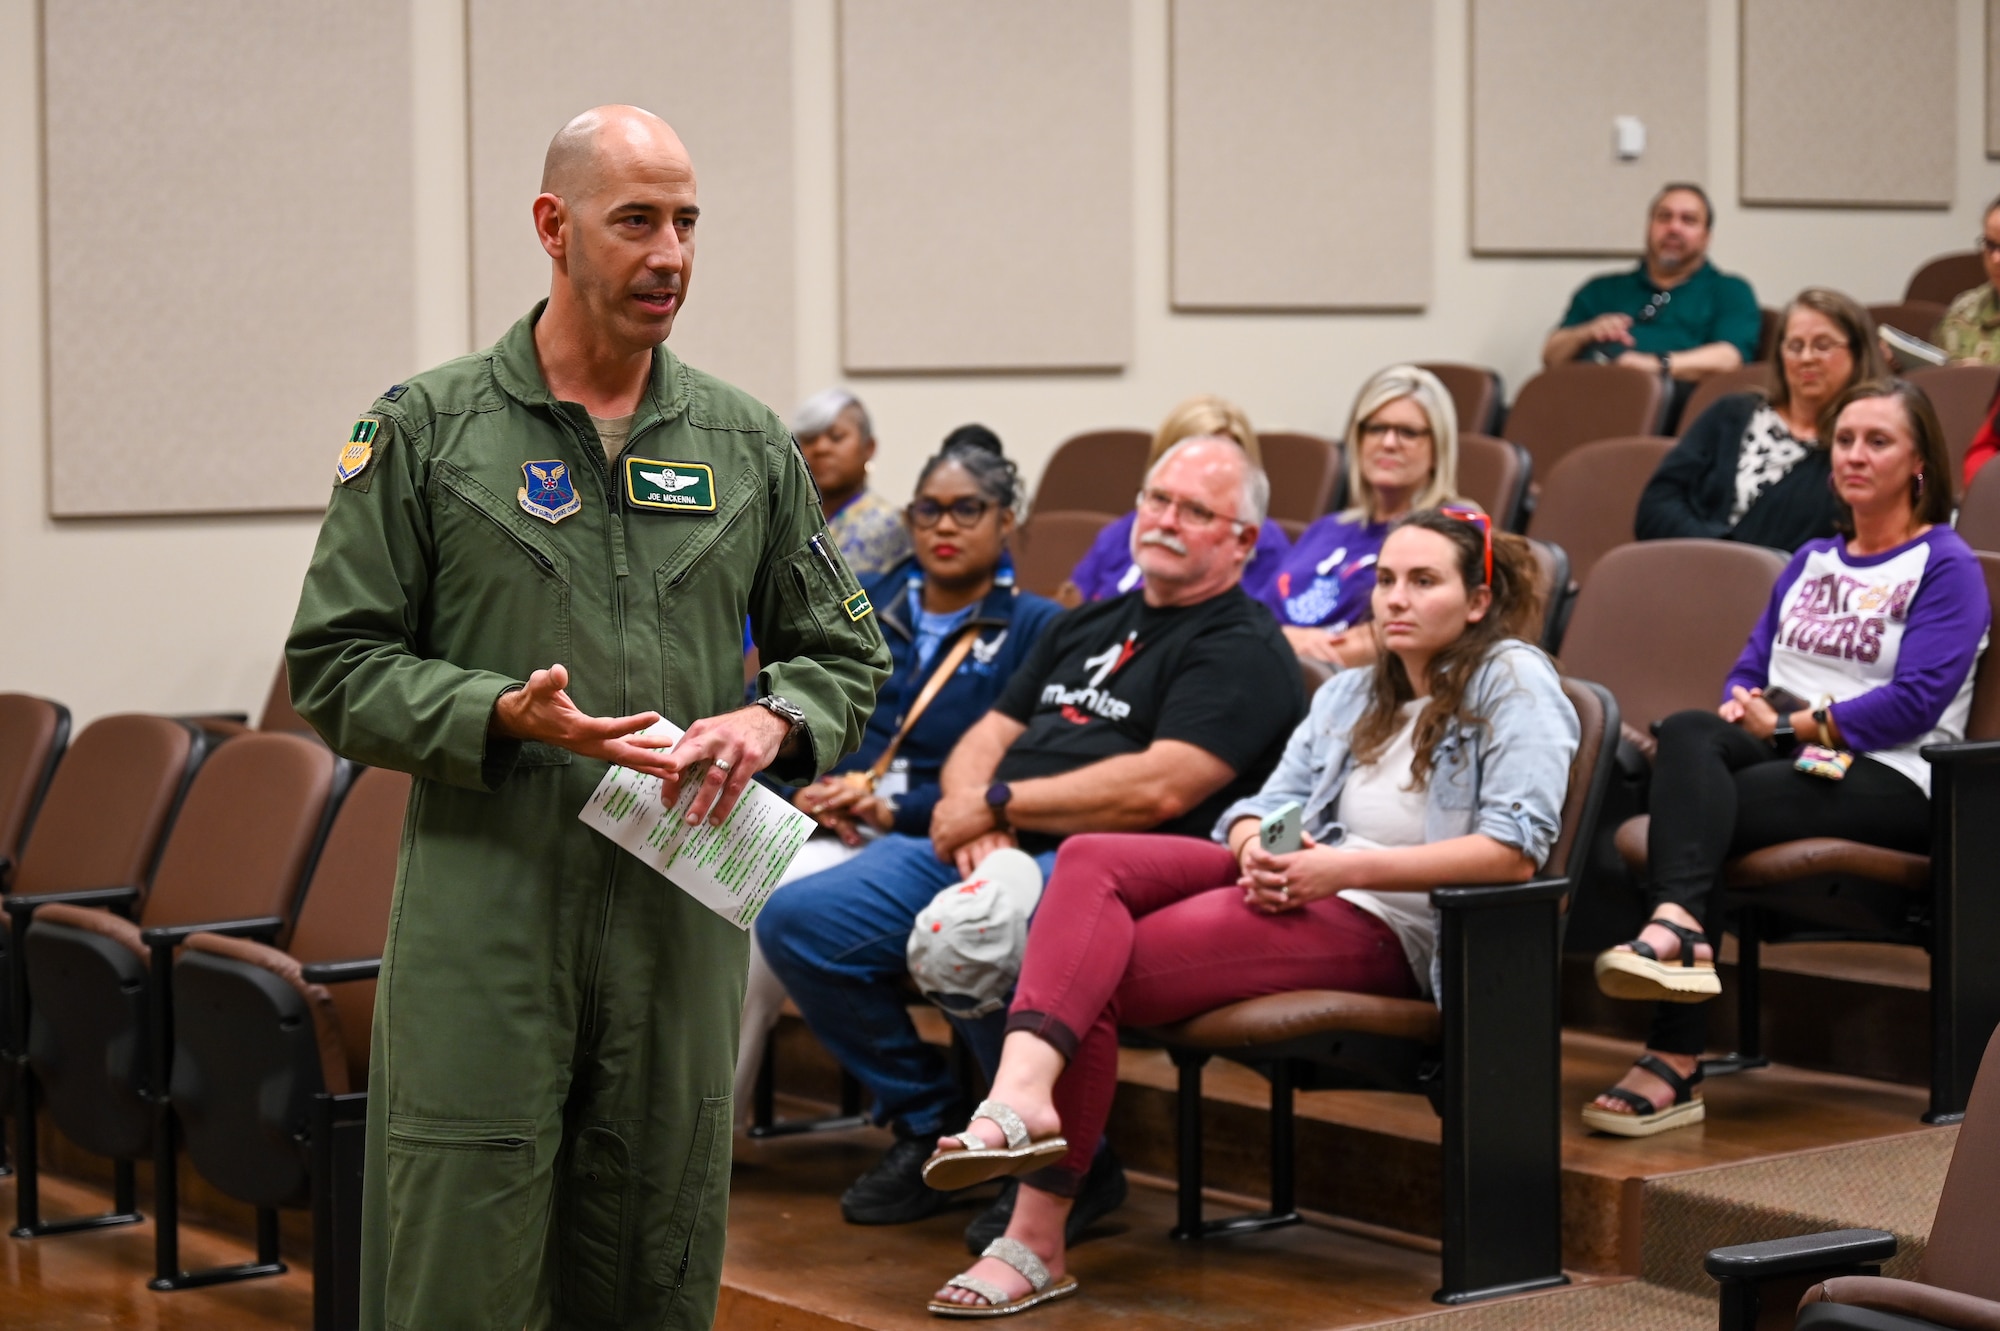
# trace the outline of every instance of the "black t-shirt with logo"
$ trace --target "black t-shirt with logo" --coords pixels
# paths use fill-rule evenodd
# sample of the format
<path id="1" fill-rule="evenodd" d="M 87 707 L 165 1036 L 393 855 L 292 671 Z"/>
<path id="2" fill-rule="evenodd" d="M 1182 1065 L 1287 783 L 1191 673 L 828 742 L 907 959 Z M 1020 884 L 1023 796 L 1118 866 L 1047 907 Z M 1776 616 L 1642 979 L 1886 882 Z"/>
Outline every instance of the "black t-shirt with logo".
<path id="1" fill-rule="evenodd" d="M 1152 608 L 1137 591 L 1077 608 L 1055 620 L 993 706 L 1027 727 L 999 762 L 995 778 L 1007 782 L 1060 774 L 1112 756 L 1142 752 L 1157 738 L 1194 744 L 1220 758 L 1236 772 L 1235 778 L 1187 814 L 1153 830 L 1206 837 L 1226 805 L 1261 786 L 1306 710 L 1297 659 L 1269 610 L 1235 587 L 1195 606 Z M 1022 843 L 1053 844 L 1055 839 L 1027 834 Z"/>

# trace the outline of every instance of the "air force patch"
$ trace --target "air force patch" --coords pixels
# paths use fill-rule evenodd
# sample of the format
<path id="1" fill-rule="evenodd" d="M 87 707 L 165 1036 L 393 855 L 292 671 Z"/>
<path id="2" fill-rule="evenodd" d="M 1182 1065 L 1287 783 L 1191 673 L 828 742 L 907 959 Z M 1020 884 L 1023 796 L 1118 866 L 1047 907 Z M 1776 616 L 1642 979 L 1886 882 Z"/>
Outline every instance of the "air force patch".
<path id="1" fill-rule="evenodd" d="M 347 441 L 337 459 L 336 476 L 339 483 L 345 484 L 361 474 L 373 458 L 373 444 L 379 430 L 380 421 L 372 418 L 363 418 L 356 421 Z"/>
<path id="2" fill-rule="evenodd" d="M 712 470 L 706 465 L 697 463 L 671 462 L 628 456 L 624 461 L 627 499 L 635 508 L 692 513 L 714 513 L 717 507 Z"/>
<path id="3" fill-rule="evenodd" d="M 858 591 L 844 600 L 842 605 L 851 621 L 859 621 L 872 611 L 872 606 L 865 591 Z"/>
<path id="4" fill-rule="evenodd" d="M 526 483 L 517 496 L 521 507 L 531 515 L 553 524 L 581 510 L 581 502 L 577 495 L 566 463 L 559 460 L 537 460 L 523 463 L 523 472 Z"/>

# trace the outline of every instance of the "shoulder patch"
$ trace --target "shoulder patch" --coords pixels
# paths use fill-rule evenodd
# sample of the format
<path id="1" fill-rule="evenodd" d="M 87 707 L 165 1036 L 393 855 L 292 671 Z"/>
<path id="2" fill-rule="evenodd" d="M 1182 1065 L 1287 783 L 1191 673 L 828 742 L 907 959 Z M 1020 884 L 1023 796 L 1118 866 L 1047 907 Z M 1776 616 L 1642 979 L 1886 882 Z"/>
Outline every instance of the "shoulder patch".
<path id="1" fill-rule="evenodd" d="M 855 593 L 844 600 L 842 606 L 851 621 L 859 621 L 872 612 L 872 605 L 865 591 Z"/>
<path id="2" fill-rule="evenodd" d="M 408 384 L 398 383 L 393 385 L 381 394 L 382 399 L 391 402 L 395 402 L 408 391 Z"/>
<path id="3" fill-rule="evenodd" d="M 362 474 L 372 460 L 375 442 L 381 422 L 374 417 L 363 417 L 356 421 L 337 459 L 336 468 L 336 481 L 344 484 Z"/>

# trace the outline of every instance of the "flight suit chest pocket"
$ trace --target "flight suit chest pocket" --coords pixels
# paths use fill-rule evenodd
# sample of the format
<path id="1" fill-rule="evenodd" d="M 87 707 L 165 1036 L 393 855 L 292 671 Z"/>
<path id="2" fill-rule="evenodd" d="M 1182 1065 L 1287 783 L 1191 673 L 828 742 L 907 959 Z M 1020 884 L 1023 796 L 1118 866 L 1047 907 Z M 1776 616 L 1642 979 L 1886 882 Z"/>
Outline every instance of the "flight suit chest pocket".
<path id="1" fill-rule="evenodd" d="M 719 1287 L 730 1170 L 731 1136 L 731 1096 L 703 1098 L 664 1237 L 656 1255 L 655 1282 L 670 1293 L 665 1327 L 703 1327 L 714 1310 L 710 1301 Z"/>
<path id="2" fill-rule="evenodd" d="M 433 648 L 460 664 L 525 678 L 529 672 L 570 656 L 571 559 L 560 541 L 475 477 L 448 462 L 439 462 L 433 470 L 431 492 L 435 547 L 433 594 L 427 607 Z"/>
<path id="3" fill-rule="evenodd" d="M 533 1207 L 535 1143 L 531 1120 L 480 1120 L 419 1117 L 393 1114 L 388 1119 L 386 1153 L 390 1224 L 385 1320 L 400 1331 L 414 1331 L 450 1320 L 492 1325 L 505 1308 L 516 1307 L 537 1273 L 528 1248 L 540 1220 Z"/>

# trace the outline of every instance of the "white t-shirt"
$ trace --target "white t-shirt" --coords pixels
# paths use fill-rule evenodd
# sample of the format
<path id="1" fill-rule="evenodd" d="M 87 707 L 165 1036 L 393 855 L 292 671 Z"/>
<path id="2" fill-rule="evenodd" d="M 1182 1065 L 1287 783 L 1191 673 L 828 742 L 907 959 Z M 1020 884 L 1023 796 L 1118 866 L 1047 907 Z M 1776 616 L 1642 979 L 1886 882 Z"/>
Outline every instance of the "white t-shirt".
<path id="1" fill-rule="evenodd" d="M 1424 845 L 1427 791 L 1407 789 L 1414 760 L 1413 730 L 1426 699 L 1417 699 L 1402 705 L 1398 730 L 1374 763 L 1356 766 L 1347 777 L 1338 799 L 1336 817 L 1347 831 L 1339 849 L 1370 849 Z M 1338 897 L 1377 917 L 1393 931 L 1421 988 L 1428 995 L 1437 935 L 1436 914 L 1425 891 L 1375 893 L 1353 888 L 1339 892 Z"/>

